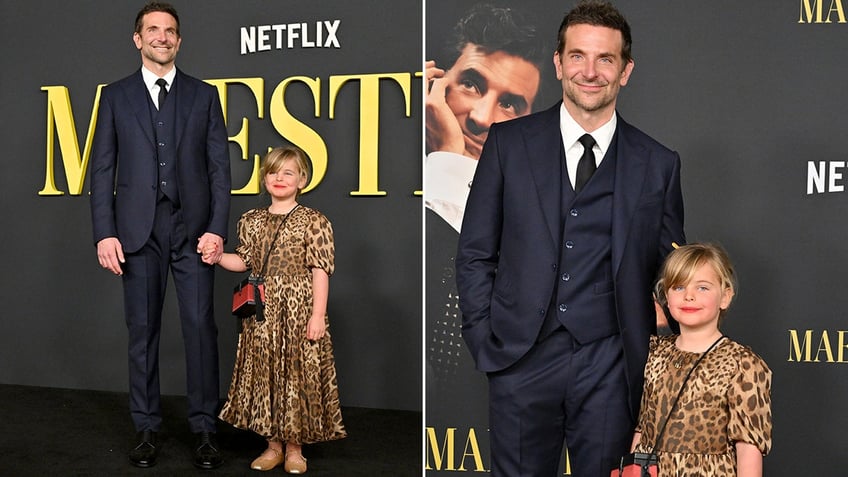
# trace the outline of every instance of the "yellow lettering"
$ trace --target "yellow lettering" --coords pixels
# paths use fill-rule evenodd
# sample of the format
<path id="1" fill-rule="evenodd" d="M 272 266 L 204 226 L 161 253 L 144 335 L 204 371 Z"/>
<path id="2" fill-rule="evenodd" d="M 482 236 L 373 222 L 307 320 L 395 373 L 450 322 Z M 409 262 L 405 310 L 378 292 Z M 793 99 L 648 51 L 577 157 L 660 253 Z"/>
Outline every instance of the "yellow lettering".
<path id="1" fill-rule="evenodd" d="M 226 123 L 239 129 L 227 140 L 238 147 L 241 160 L 248 162 L 250 175 L 238 174 L 239 180 L 248 177 L 245 184 L 235 184 L 231 194 L 258 194 L 261 188 L 261 154 L 251 154 L 250 136 L 253 117 L 230 117 L 232 86 L 247 88 L 255 105 L 257 113 L 255 119 L 263 120 L 268 110 L 272 126 L 282 138 L 305 150 L 311 160 L 312 178 L 303 190 L 307 193 L 323 181 L 328 167 L 328 148 L 322 137 L 306 123 L 295 117 L 286 105 L 286 94 L 292 84 L 298 84 L 296 94 L 310 96 L 314 103 L 314 117 L 319 118 L 321 111 L 321 78 L 294 76 L 282 80 L 271 94 L 267 106 L 264 97 L 264 78 L 256 77 L 210 79 L 205 81 L 217 89 Z M 47 143 L 45 182 L 38 195 L 81 195 L 94 138 L 102 84 L 97 89 L 84 149 L 80 147 L 74 121 L 68 89 L 63 86 L 45 86 L 41 89 L 48 94 L 46 139 Z M 358 185 L 349 195 L 356 196 L 383 196 L 387 194 L 379 185 L 380 87 L 383 79 L 389 80 L 399 87 L 404 101 L 404 115 L 410 118 L 412 105 L 411 76 L 421 77 L 421 72 L 411 73 L 384 73 L 336 76 L 330 76 L 329 119 L 334 119 L 338 94 L 347 82 L 358 81 L 360 86 Z M 60 190 L 56 183 L 56 144 L 59 145 L 68 186 L 68 191 Z M 413 194 L 422 195 L 420 189 Z"/>
<path id="2" fill-rule="evenodd" d="M 487 472 L 483 464 L 482 457 L 477 439 L 476 434 L 473 428 L 470 428 L 468 436 L 466 440 L 465 446 L 462 457 L 462 460 L 458 469 L 460 471 L 465 471 L 465 463 L 466 457 L 473 457 L 475 466 L 475 472 Z M 469 453 L 469 447 L 471 448 Z"/>
<path id="3" fill-rule="evenodd" d="M 55 143 L 58 138 L 68 189 L 70 195 L 80 195 L 83 189 L 85 176 L 90 155 L 101 91 L 104 85 L 98 85 L 96 92 L 84 150 L 80 153 L 69 93 L 67 88 L 63 86 L 45 86 L 40 89 L 47 92 L 47 120 L 45 185 L 38 194 L 44 196 L 59 196 L 65 193 L 56 188 L 54 172 L 55 158 Z"/>
<path id="4" fill-rule="evenodd" d="M 822 6 L 820 0 L 813 0 L 813 5 L 810 4 L 810 0 L 801 0 L 800 10 L 800 14 L 798 23 L 813 23 L 813 7 L 817 8 L 816 9 L 816 13 L 817 23 L 821 23 L 822 13 Z"/>
<path id="5" fill-rule="evenodd" d="M 812 0 L 812 5 L 810 0 L 801 0 L 799 20 L 798 23 L 832 23 L 831 19 L 831 15 L 835 12 L 839 18 L 838 23 L 846 23 L 846 19 L 841 0 L 831 0 L 826 16 L 823 15 L 823 4 L 824 0 Z"/>
<path id="6" fill-rule="evenodd" d="M 304 150 L 312 162 L 312 178 L 302 192 L 307 192 L 315 188 L 322 180 L 326 173 L 328 161 L 328 154 L 326 145 L 321 137 L 313 130 L 290 114 L 285 103 L 285 96 L 287 88 L 294 82 L 303 83 L 310 91 L 315 104 L 314 115 L 317 119 L 320 115 L 320 79 L 296 76 L 282 80 L 272 94 L 269 109 L 272 123 L 279 134 Z"/>
<path id="7" fill-rule="evenodd" d="M 455 434 L 456 428 L 447 428 L 445 434 L 445 439 L 440 448 L 434 427 L 427 427 L 427 448 L 431 451 L 427 453 L 425 466 L 425 470 L 442 470 L 443 463 L 447 463 L 447 467 L 443 470 L 456 470 L 454 466 L 454 450 Z M 430 465 L 430 459 L 431 453 L 433 457 L 434 467 Z"/>
<path id="8" fill-rule="evenodd" d="M 811 350 L 810 345 L 812 338 L 812 330 L 806 330 L 804 333 L 804 338 L 802 343 L 799 343 L 797 330 L 793 329 L 789 330 L 790 336 L 790 348 L 788 361 L 791 362 L 795 361 L 802 362 L 800 361 L 811 362 Z M 802 348 L 804 353 L 802 358 Z M 793 350 L 794 352 L 794 360 L 793 357 Z"/>
<path id="9" fill-rule="evenodd" d="M 335 112 L 335 102 L 339 91 L 343 85 L 349 81 L 359 80 L 360 88 L 359 169 L 359 180 L 358 189 L 349 194 L 353 196 L 385 196 L 387 192 L 379 190 L 378 172 L 379 158 L 379 88 L 381 79 L 390 79 L 399 85 L 403 91 L 405 102 L 405 117 L 411 117 L 411 75 L 407 73 L 384 73 L 382 74 L 371 74 L 331 76 L 329 84 L 329 118 L 334 120 Z"/>
<path id="10" fill-rule="evenodd" d="M 252 94 L 257 108 L 257 117 L 260 119 L 264 118 L 264 78 L 257 77 L 252 78 L 213 79 L 205 81 L 216 87 L 224 114 L 225 124 L 228 120 L 228 85 L 239 84 L 246 86 Z M 260 189 L 260 182 L 259 173 L 261 156 L 254 154 L 251 175 L 247 183 L 240 189 L 230 191 L 235 195 L 259 194 Z M 247 118 L 242 117 L 240 131 L 227 139 L 239 147 L 242 161 L 248 161 L 248 155 L 249 123 Z"/>
<path id="11" fill-rule="evenodd" d="M 831 23 L 830 17 L 833 12 L 836 12 L 839 18 L 838 23 L 846 23 L 846 19 L 842 5 L 841 0 L 832 0 L 827 16 L 826 23 Z"/>
<path id="12" fill-rule="evenodd" d="M 820 362 L 819 356 L 823 350 L 827 357 L 827 362 L 833 362 L 833 355 L 831 350 L 831 346 L 829 340 L 827 330 L 823 330 L 819 346 L 815 357 L 814 362 Z"/>
<path id="13" fill-rule="evenodd" d="M 837 332 L 838 334 L 838 343 L 839 347 L 838 352 L 838 363 L 845 363 L 845 354 L 844 352 L 847 347 L 848 349 L 848 343 L 846 343 L 846 330 L 841 330 Z"/>
<path id="14" fill-rule="evenodd" d="M 423 196 L 423 191 L 424 190 L 420 189 L 415 191 L 413 193 L 414 196 Z M 424 77 L 423 72 L 419 71 L 420 72 L 415 72 L 414 75 L 416 78 L 420 78 Z M 421 156 L 422 156 L 423 159 L 423 153 Z"/>

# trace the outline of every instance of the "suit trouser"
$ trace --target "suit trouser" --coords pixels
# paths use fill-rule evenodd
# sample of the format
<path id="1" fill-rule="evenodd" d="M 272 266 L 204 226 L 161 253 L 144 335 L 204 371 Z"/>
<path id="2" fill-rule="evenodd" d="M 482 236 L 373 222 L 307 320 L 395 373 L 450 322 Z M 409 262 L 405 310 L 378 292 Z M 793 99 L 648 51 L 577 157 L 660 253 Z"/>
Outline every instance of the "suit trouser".
<path id="1" fill-rule="evenodd" d="M 518 362 L 505 370 L 489 374 L 491 473 L 492 477 L 515 477 L 524 476 L 553 477 L 558 475 L 565 440 L 569 453 L 571 473 L 574 477 L 608 477 L 613 460 L 628 452 L 635 426 L 628 407 L 628 397 L 621 337 L 616 335 L 583 345 L 578 344 L 566 330 L 560 329 L 538 343 Z"/>
<path id="2" fill-rule="evenodd" d="M 126 255 L 123 278 L 126 322 L 128 330 L 129 380 L 130 412 L 137 431 L 148 430 L 159 431 L 162 423 L 159 378 L 159 348 L 162 314 L 169 268 L 174 279 L 184 344 L 189 425 L 192 432 L 214 431 L 219 400 L 219 375 L 217 331 L 213 310 L 214 267 L 203 263 L 196 249 L 196 237 L 188 237 L 180 209 L 167 200 L 160 200 L 157 205 L 153 230 L 147 243 L 137 252 Z"/>

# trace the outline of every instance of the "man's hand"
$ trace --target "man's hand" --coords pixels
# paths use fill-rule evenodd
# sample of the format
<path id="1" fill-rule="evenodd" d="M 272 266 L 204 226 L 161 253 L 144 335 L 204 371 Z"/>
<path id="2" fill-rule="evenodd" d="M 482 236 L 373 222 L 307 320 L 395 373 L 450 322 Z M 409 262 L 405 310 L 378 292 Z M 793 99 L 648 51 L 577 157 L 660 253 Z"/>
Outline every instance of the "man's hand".
<path id="1" fill-rule="evenodd" d="M 115 237 L 108 237 L 101 240 L 97 244 L 97 253 L 100 266 L 119 276 L 123 274 L 121 264 L 125 262 L 122 246 L 119 240 Z"/>
<path id="2" fill-rule="evenodd" d="M 427 93 L 425 103 L 426 117 L 425 121 L 426 127 L 426 139 L 427 151 L 445 151 L 465 155 L 465 144 L 463 133 L 454 113 L 446 102 L 446 89 L 448 82 L 445 71 L 436 67 L 435 62 L 431 60 L 425 63 L 425 79 L 427 87 Z"/>
<path id="3" fill-rule="evenodd" d="M 213 233 L 207 232 L 202 235 L 198 240 L 197 249 L 197 253 L 202 255 L 202 261 L 210 265 L 213 265 L 219 262 L 223 253 L 223 238 Z"/>

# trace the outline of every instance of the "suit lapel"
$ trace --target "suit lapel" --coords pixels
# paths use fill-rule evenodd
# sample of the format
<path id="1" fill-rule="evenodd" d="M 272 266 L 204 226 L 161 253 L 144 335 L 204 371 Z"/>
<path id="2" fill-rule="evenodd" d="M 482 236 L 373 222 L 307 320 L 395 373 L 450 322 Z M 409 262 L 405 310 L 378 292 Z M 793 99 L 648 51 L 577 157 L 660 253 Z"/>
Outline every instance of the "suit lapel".
<path id="1" fill-rule="evenodd" d="M 529 167 L 538 197 L 539 206 L 542 211 L 554 247 L 558 246 L 559 239 L 561 232 L 561 201 L 562 173 L 561 162 L 562 138 L 559 125 L 560 102 L 557 105 L 539 114 L 535 121 L 525 123 L 525 145 L 525 155 L 528 159 Z"/>
<path id="2" fill-rule="evenodd" d="M 612 261 L 614 276 L 617 272 L 622 259 L 633 215 L 638 203 L 645 179 L 647 162 L 649 157 L 649 151 L 641 144 L 635 141 L 630 126 L 618 115 L 616 175 L 613 206 L 612 241 Z"/>
<path id="3" fill-rule="evenodd" d="M 134 114 L 143 132 L 152 145 L 155 145 L 155 141 L 150 114 L 150 94 L 146 87 L 142 77 L 140 68 L 135 75 L 128 81 L 124 84 L 124 92 Z"/>
<path id="4" fill-rule="evenodd" d="M 176 100 L 177 98 L 176 110 L 176 123 L 175 125 L 176 147 L 178 151 L 190 113 L 194 103 L 197 90 L 194 84 L 186 79 L 187 77 L 178 68 L 175 83 L 177 89 Z"/>

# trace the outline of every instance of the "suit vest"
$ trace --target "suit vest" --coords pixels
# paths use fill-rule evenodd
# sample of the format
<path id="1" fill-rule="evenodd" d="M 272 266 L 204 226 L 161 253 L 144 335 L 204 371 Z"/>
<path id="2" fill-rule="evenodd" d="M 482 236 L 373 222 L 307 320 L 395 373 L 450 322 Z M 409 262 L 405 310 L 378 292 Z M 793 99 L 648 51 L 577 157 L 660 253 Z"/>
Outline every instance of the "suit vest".
<path id="1" fill-rule="evenodd" d="M 612 213 L 617 153 L 617 132 L 602 162 L 587 184 L 577 195 L 570 184 L 565 163 L 565 152 L 561 147 L 561 208 L 562 212 L 559 269 L 554 294 L 539 336 L 540 341 L 560 327 L 565 327 L 578 343 L 584 344 L 615 334 L 619 332 L 615 308 L 611 252 Z"/>
<path id="2" fill-rule="evenodd" d="M 177 81 L 174 81 L 167 96 L 158 110 L 153 102 L 152 98 L 148 101 L 156 144 L 156 156 L 158 176 L 158 200 L 167 197 L 174 205 L 179 206 L 180 202 L 178 179 L 176 167 L 177 156 L 175 135 Z"/>

